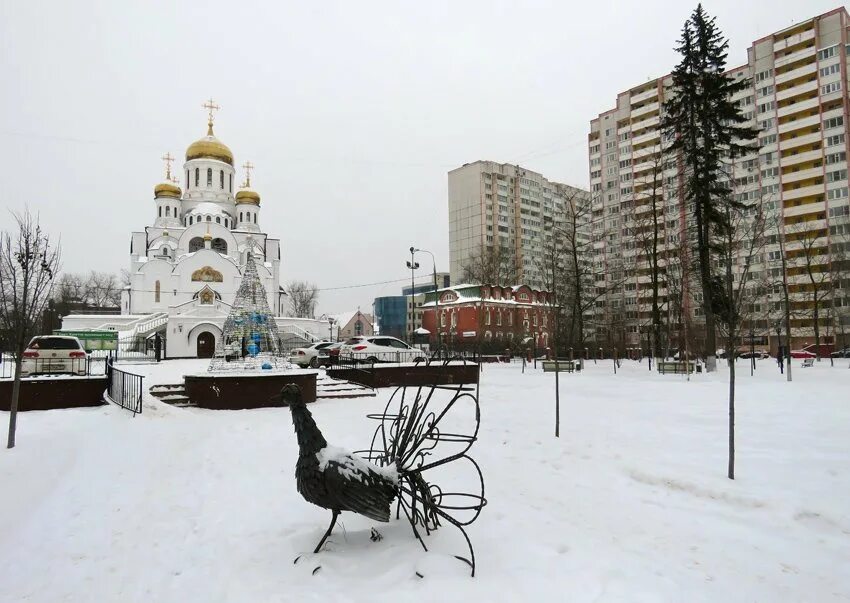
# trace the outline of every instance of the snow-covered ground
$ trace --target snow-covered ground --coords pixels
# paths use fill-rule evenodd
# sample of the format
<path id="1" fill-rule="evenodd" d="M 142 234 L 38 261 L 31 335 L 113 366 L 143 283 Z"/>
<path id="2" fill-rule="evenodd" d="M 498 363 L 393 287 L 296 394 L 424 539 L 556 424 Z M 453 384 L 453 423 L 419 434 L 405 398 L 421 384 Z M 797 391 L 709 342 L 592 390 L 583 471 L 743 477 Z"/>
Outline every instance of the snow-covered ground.
<path id="1" fill-rule="evenodd" d="M 150 398 L 137 418 L 116 407 L 25 413 L 19 417 L 18 448 L 0 453 L 0 601 L 489 601 L 847 601 L 850 597 L 850 375 L 846 359 L 831 369 L 827 360 L 808 370 L 794 366 L 794 383 L 788 384 L 768 359 L 751 378 L 745 361 L 739 363 L 737 481 L 726 480 L 726 374 L 684 376 L 649 373 L 644 365 L 627 361 L 615 377 L 610 362 L 589 365 L 585 374 L 562 374 L 561 438 L 553 438 L 553 374 L 511 365 L 485 365 L 481 381 L 481 438 L 471 451 L 484 470 L 488 505 L 469 531 L 479 560 L 476 579 L 451 555 L 465 553 L 462 541 L 447 528 L 430 537 L 431 553 L 423 552 L 405 523 L 380 524 L 344 513 L 325 552 L 293 560 L 313 548 L 325 530 L 331 514 L 303 501 L 295 490 L 294 471 L 297 448 L 288 409 L 224 411 L 173 408 Z M 366 448 L 374 425 L 364 414 L 382 409 L 390 392 L 383 389 L 376 398 L 322 400 L 310 406 L 329 443 L 351 449 Z M 173 361 L 132 368 L 147 375 L 146 385 L 174 382 L 180 374 L 204 370 L 204 361 Z M 368 539 L 373 524 L 384 535 L 378 543 Z"/>

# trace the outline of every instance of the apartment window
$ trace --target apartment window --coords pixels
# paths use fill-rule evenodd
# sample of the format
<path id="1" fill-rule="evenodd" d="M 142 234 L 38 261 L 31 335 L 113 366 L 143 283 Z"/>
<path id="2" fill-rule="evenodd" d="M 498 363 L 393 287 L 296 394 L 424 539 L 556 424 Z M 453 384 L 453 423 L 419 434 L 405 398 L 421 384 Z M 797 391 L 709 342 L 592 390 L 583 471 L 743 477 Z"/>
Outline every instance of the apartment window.
<path id="1" fill-rule="evenodd" d="M 765 169 L 761 171 L 761 177 L 764 178 L 779 177 L 779 168 L 777 167 L 771 168 Z"/>
<path id="2" fill-rule="evenodd" d="M 845 137 L 844 133 L 839 135 L 830 136 L 826 138 L 826 147 L 832 146 L 841 145 L 845 143 Z"/>
<path id="3" fill-rule="evenodd" d="M 620 181 L 624 183 L 629 181 L 633 178 L 631 173 L 627 173 L 625 174 L 620 175 Z"/>
<path id="4" fill-rule="evenodd" d="M 769 153 L 765 153 L 760 156 L 761 162 L 763 165 L 767 165 L 773 163 L 774 157 L 775 152 L 767 152 Z"/>
<path id="5" fill-rule="evenodd" d="M 820 77 L 824 77 L 840 72 L 840 65 L 841 64 L 837 63 L 820 69 Z"/>
<path id="6" fill-rule="evenodd" d="M 836 56 L 837 50 L 837 45 L 820 50 L 818 53 L 818 60 L 822 61 L 832 57 Z"/>
<path id="7" fill-rule="evenodd" d="M 843 125 L 843 116 L 838 116 L 826 120 L 825 119 L 823 123 L 824 129 L 828 129 L 838 127 Z"/>
<path id="8" fill-rule="evenodd" d="M 600 146 L 599 144 L 595 144 L 595 145 L 590 146 L 590 153 L 598 153 L 600 150 Z"/>
<path id="9" fill-rule="evenodd" d="M 841 181 L 847 179 L 847 172 L 846 168 L 841 170 L 838 170 L 826 173 L 827 178 L 827 182 L 830 183 Z"/>
<path id="10" fill-rule="evenodd" d="M 767 112 L 773 110 L 775 105 L 773 101 L 769 101 L 769 102 L 758 105 L 758 112 L 761 113 Z"/>
<path id="11" fill-rule="evenodd" d="M 842 187 L 840 188 L 832 189 L 827 191 L 827 198 L 830 200 L 845 198 L 848 196 L 848 187 Z"/>
<path id="12" fill-rule="evenodd" d="M 772 129 L 774 125 L 774 119 L 772 118 L 768 118 L 770 119 L 763 120 L 759 122 L 760 129 L 765 130 Z"/>
<path id="13" fill-rule="evenodd" d="M 606 142 L 606 146 L 605 147 L 606 151 L 616 147 L 616 141 L 608 141 L 610 142 Z"/>
<path id="14" fill-rule="evenodd" d="M 847 205 L 839 207 L 834 207 L 829 209 L 829 217 L 834 218 L 848 216 L 850 215 L 850 206 Z"/>
<path id="15" fill-rule="evenodd" d="M 843 152 L 833 153 L 825 156 L 825 160 L 827 165 L 829 165 L 846 161 L 846 152 L 842 151 Z"/>
<path id="16" fill-rule="evenodd" d="M 769 85 L 758 89 L 757 95 L 760 97 L 766 96 L 773 93 L 774 91 L 774 87 L 773 85 Z"/>
<path id="17" fill-rule="evenodd" d="M 777 138 L 776 134 L 769 134 L 771 135 L 764 136 L 759 138 L 760 146 L 765 146 L 776 143 Z"/>
<path id="18" fill-rule="evenodd" d="M 767 80 L 773 76 L 773 70 L 772 68 L 760 72 L 756 74 L 755 78 L 756 82 L 761 82 Z"/>
<path id="19" fill-rule="evenodd" d="M 821 94 L 824 95 L 830 94 L 841 90 L 841 81 L 836 81 L 825 85 L 821 87 Z"/>

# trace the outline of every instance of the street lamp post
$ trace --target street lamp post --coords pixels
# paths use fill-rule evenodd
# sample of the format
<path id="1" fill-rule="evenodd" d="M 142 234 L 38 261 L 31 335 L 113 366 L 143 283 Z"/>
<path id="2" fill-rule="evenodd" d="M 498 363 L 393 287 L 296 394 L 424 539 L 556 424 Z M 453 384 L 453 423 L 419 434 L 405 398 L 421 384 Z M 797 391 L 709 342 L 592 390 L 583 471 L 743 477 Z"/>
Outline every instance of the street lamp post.
<path id="1" fill-rule="evenodd" d="M 435 324 L 437 331 L 437 340 L 438 350 L 440 354 L 442 346 L 441 341 L 441 334 L 438 319 L 439 296 L 438 289 L 435 257 L 433 253 L 427 250 L 418 248 L 411 247 L 410 250 L 412 259 L 415 252 L 420 252 L 430 254 L 432 261 L 435 302 Z"/>
<path id="2" fill-rule="evenodd" d="M 414 261 L 414 248 L 410 247 L 411 260 L 406 262 L 407 267 L 411 270 L 411 282 L 410 303 L 411 307 L 410 314 L 410 329 L 408 338 L 408 342 L 412 345 L 414 342 L 414 336 L 413 331 L 415 312 L 415 305 L 414 300 L 415 296 L 414 273 L 415 269 L 419 268 L 419 264 Z"/>

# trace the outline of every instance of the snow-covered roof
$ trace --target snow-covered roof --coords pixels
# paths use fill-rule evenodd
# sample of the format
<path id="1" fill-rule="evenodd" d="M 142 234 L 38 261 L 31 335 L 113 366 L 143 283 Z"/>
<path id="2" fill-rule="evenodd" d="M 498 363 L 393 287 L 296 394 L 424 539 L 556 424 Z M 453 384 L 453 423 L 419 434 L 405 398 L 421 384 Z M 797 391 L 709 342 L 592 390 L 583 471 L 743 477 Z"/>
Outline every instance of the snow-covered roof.
<path id="1" fill-rule="evenodd" d="M 206 202 L 201 202 L 190 211 L 190 215 L 198 213 L 208 214 L 221 214 L 223 215 L 227 213 L 223 209 L 220 205 L 212 202 L 204 201 Z"/>

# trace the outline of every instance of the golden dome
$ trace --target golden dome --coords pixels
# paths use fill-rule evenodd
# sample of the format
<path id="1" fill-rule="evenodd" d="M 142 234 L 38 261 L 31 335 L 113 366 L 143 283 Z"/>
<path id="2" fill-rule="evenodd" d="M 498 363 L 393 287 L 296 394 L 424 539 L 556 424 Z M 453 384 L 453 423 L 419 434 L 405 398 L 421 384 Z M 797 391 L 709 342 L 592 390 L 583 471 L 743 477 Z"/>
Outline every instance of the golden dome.
<path id="1" fill-rule="evenodd" d="M 155 198 L 166 197 L 180 199 L 182 195 L 182 192 L 179 186 L 177 186 L 171 182 L 162 182 L 164 183 L 157 184 L 154 189 Z"/>
<path id="2" fill-rule="evenodd" d="M 210 241 L 212 240 L 212 236 L 208 230 L 203 236 L 204 241 Z"/>
<path id="3" fill-rule="evenodd" d="M 233 166 L 233 155 L 230 149 L 213 135 L 212 123 L 208 123 L 208 135 L 192 143 L 188 148 L 186 152 L 186 161 L 203 158 L 219 160 L 227 163 Z"/>
<path id="4" fill-rule="evenodd" d="M 247 188 L 243 188 L 236 193 L 235 198 L 237 204 L 253 204 L 259 206 L 260 202 L 260 195 L 256 191 Z"/>

